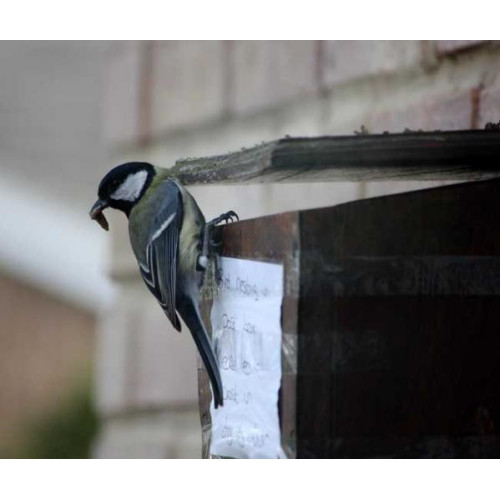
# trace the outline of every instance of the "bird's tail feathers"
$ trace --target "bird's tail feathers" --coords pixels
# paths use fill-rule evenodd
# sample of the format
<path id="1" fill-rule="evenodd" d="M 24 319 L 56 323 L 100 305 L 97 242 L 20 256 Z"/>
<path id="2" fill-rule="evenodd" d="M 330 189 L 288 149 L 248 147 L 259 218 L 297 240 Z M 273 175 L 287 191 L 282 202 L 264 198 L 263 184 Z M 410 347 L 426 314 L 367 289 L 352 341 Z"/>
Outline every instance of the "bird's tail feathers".
<path id="1" fill-rule="evenodd" d="M 178 310 L 181 316 L 191 333 L 209 376 L 212 387 L 215 408 L 223 405 L 223 389 L 218 364 L 212 346 L 210 338 L 202 321 L 198 306 L 190 298 L 186 297 L 178 302 Z"/>

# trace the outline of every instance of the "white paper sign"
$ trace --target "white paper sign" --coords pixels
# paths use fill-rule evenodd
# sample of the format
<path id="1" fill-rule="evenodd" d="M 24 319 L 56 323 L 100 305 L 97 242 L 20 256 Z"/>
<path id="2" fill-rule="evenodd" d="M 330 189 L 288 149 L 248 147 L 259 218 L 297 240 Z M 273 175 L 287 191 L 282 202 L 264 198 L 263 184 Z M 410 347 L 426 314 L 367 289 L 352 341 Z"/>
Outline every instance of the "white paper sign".
<path id="1" fill-rule="evenodd" d="M 281 382 L 281 312 L 283 293 L 283 265 L 228 258 L 220 258 L 217 263 L 218 269 L 218 294 L 214 299 L 211 317 L 214 345 L 219 364 L 223 385 L 224 405 L 216 410 L 212 402 L 211 408 L 212 428 L 211 454 L 237 458 L 276 458 L 285 456 L 281 452 L 278 410 L 278 393 Z"/>

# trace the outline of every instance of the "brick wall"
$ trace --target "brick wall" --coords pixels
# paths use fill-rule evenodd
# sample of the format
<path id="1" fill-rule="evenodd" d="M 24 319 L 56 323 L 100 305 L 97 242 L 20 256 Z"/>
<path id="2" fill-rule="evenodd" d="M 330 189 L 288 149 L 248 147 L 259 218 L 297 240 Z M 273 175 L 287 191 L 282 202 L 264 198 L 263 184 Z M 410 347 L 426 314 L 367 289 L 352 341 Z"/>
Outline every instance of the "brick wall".
<path id="1" fill-rule="evenodd" d="M 181 157 L 221 154 L 287 135 L 351 134 L 363 126 L 370 132 L 479 128 L 489 121 L 500 121 L 500 46 L 495 42 L 477 41 L 253 41 L 122 42 L 109 51 L 104 78 L 104 134 L 109 150 L 110 166 L 127 159 L 142 159 L 167 167 Z M 188 335 L 174 332 L 140 282 L 128 243 L 124 220 L 112 217 L 113 261 L 111 272 L 121 286 L 122 294 L 100 329 L 98 389 L 101 413 L 106 424 L 97 449 L 98 456 L 199 456 L 200 437 L 197 410 L 194 349 Z M 208 218 L 232 208 L 245 218 L 286 210 L 334 204 L 358 198 L 437 185 L 430 182 L 381 182 L 375 183 L 300 184 L 257 186 L 195 187 L 191 189 Z"/>

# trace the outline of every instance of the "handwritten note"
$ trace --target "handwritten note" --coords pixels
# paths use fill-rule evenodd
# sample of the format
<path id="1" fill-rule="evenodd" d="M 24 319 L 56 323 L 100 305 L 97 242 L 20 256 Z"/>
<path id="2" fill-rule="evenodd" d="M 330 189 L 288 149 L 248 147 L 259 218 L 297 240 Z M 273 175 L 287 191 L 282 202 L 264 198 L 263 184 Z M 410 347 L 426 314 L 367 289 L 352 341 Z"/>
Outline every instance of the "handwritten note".
<path id="1" fill-rule="evenodd" d="M 283 456 L 281 449 L 278 410 L 278 392 L 281 380 L 281 309 L 283 294 L 283 265 L 228 258 L 220 258 L 217 262 L 216 276 L 218 287 L 211 314 L 214 345 L 219 364 L 224 390 L 224 406 L 216 409 L 211 405 L 212 429 L 211 454 L 237 458 L 277 458 Z"/>

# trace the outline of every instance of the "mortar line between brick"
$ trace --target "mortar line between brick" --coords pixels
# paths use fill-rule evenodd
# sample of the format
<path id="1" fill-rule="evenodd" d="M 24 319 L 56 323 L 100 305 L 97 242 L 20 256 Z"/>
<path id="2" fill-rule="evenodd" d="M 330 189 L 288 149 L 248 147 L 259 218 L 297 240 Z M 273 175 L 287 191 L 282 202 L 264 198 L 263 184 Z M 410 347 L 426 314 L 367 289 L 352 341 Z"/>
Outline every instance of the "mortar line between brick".
<path id="1" fill-rule="evenodd" d="M 471 107 L 470 128 L 472 129 L 479 128 L 480 105 L 481 95 L 483 88 L 482 84 L 478 86 L 471 89 L 470 97 L 471 101 Z"/>
<path id="2" fill-rule="evenodd" d="M 324 84 L 324 77 L 325 55 L 325 44 L 324 40 L 316 40 L 315 43 L 315 82 L 316 90 L 320 96 L 325 94 L 326 90 L 327 90 Z"/>
<path id="3" fill-rule="evenodd" d="M 150 143 L 152 132 L 152 95 L 153 73 L 153 61 L 154 41 L 142 41 L 140 67 L 138 104 L 139 108 L 138 113 L 138 128 L 139 146 L 146 146 Z"/>
<path id="4" fill-rule="evenodd" d="M 235 86 L 232 61 L 235 41 L 233 40 L 224 40 L 223 43 L 223 88 L 224 96 L 222 113 L 224 117 L 231 117 L 234 106 L 234 88 Z"/>

